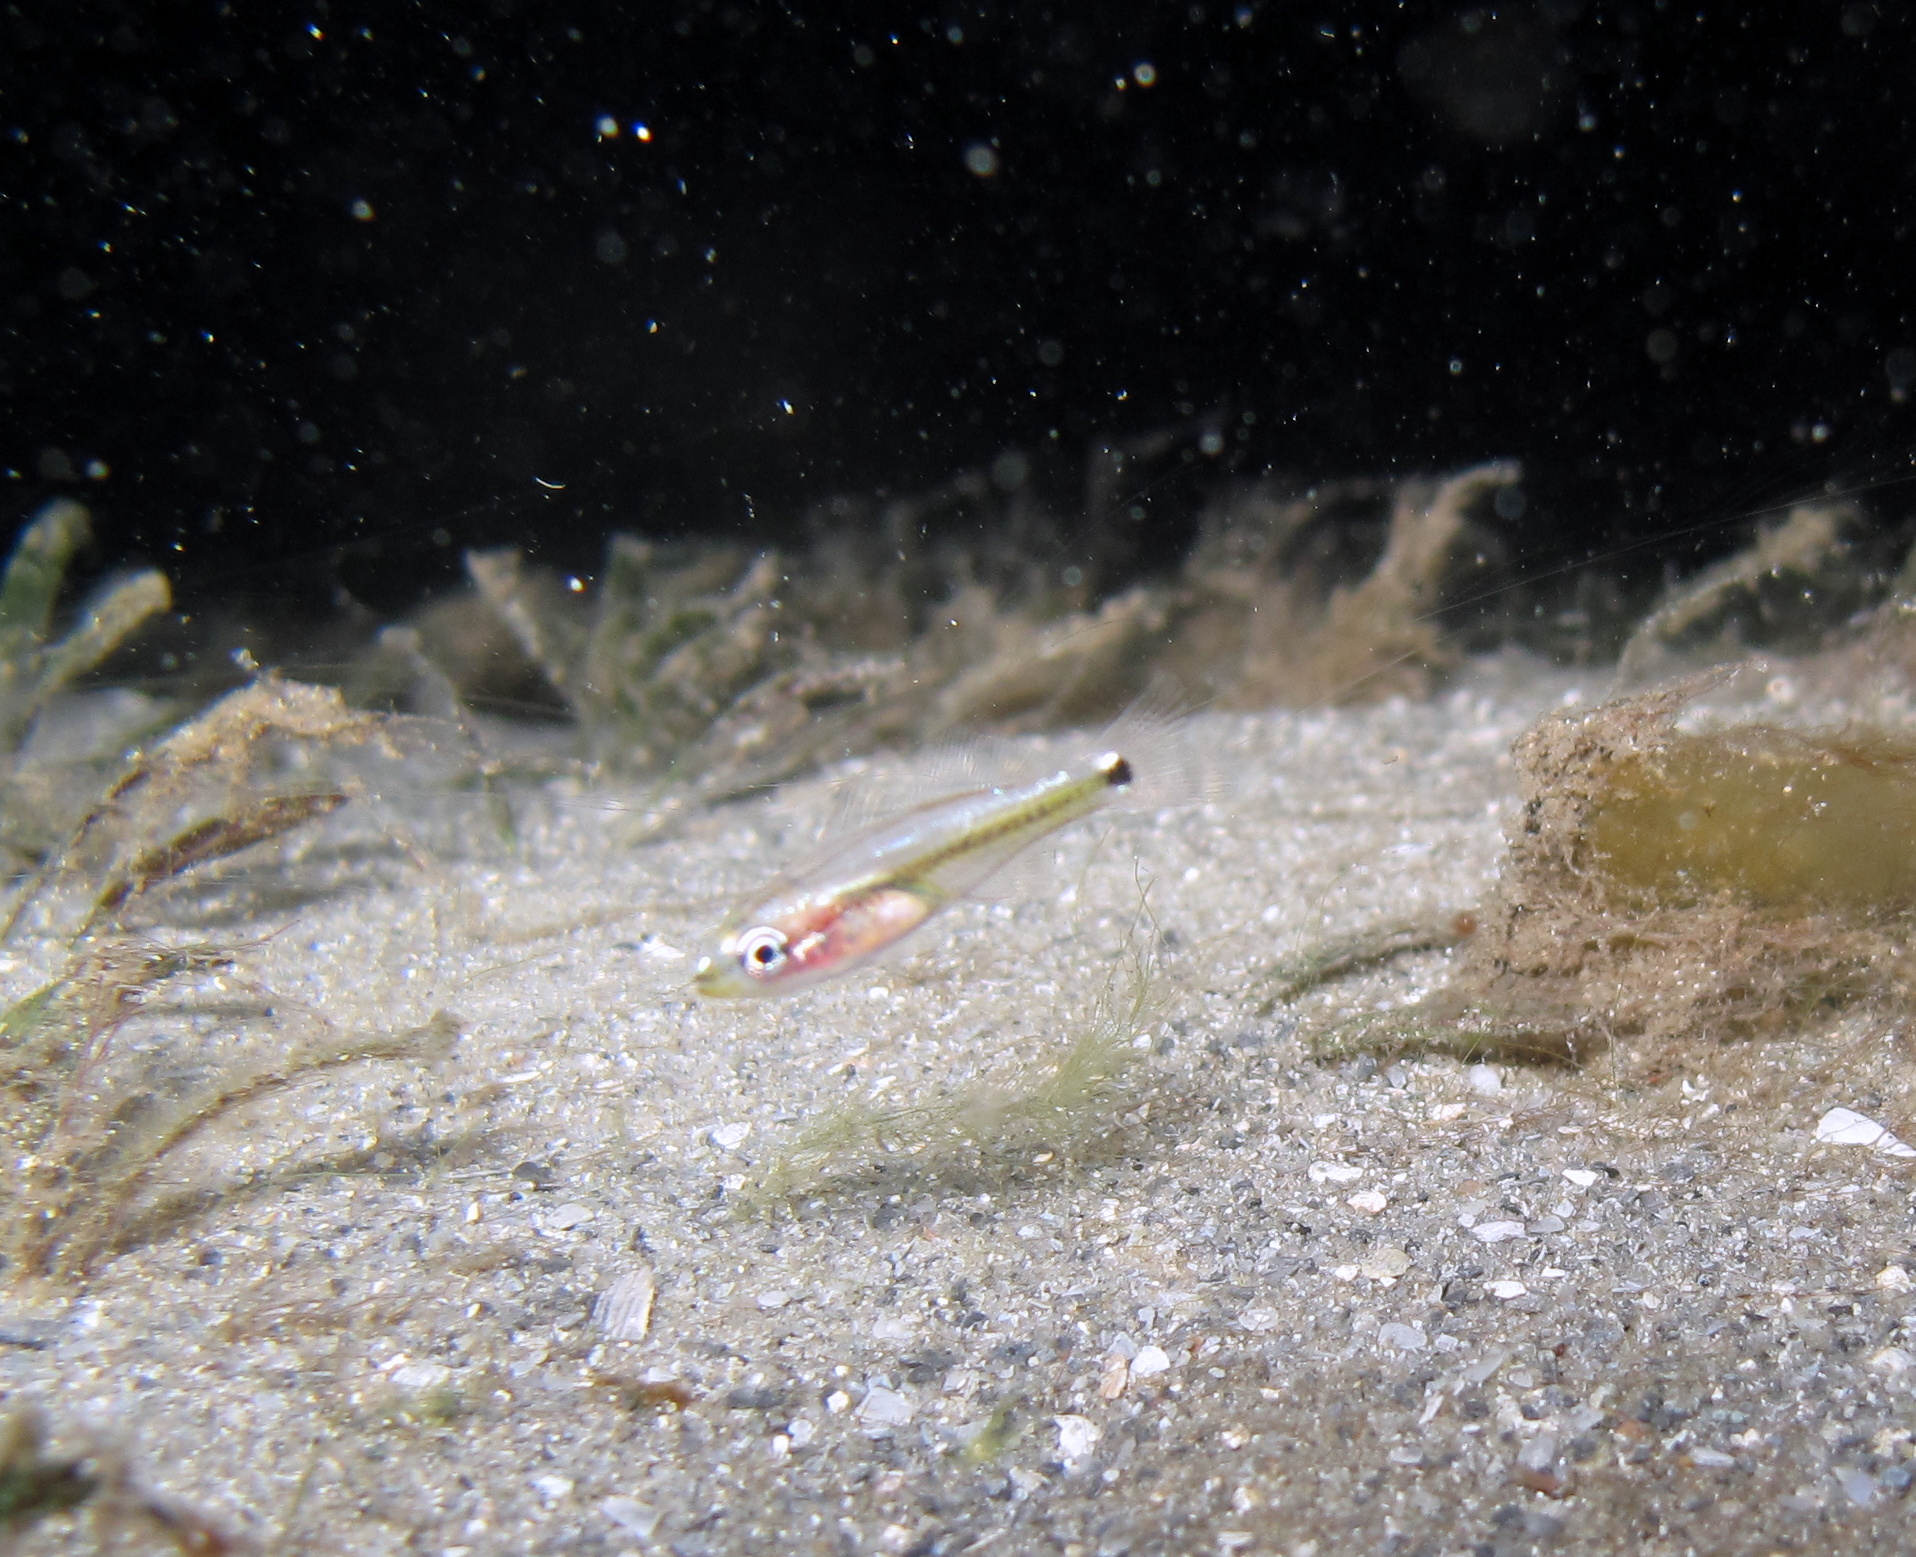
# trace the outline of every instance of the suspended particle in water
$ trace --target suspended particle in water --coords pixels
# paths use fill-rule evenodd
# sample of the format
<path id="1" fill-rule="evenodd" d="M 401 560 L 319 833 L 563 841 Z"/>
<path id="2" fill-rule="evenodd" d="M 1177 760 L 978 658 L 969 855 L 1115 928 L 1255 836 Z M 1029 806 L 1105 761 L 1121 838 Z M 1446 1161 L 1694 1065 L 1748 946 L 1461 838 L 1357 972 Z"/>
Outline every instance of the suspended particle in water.
<path id="1" fill-rule="evenodd" d="M 981 178 L 993 177 L 1000 169 L 1000 159 L 996 150 L 988 144 L 980 142 L 968 146 L 964 153 L 964 164 L 971 173 Z"/>

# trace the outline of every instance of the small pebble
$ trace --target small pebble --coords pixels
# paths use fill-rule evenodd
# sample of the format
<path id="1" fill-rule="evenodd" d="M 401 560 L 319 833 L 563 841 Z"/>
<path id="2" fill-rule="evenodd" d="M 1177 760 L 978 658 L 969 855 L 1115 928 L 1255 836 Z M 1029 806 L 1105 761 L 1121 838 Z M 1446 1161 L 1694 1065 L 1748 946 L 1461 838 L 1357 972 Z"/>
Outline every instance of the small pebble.
<path id="1" fill-rule="evenodd" d="M 1487 1282 L 1485 1290 L 1498 1299 L 1507 1301 L 1526 1295 L 1529 1289 L 1521 1282 L 1509 1279 Z"/>
<path id="2" fill-rule="evenodd" d="M 570 1495 L 574 1489 L 575 1483 L 569 1478 L 555 1474 L 545 1474 L 531 1478 L 530 1484 L 541 1496 L 550 1501 L 557 1501 Z"/>
<path id="3" fill-rule="evenodd" d="M 1874 1277 L 1874 1284 L 1878 1290 L 1893 1292 L 1905 1292 L 1911 1289 L 1912 1281 L 1909 1273 L 1905 1267 L 1897 1264 L 1888 1264 Z"/>
<path id="4" fill-rule="evenodd" d="M 1407 1252 L 1399 1248 L 1387 1246 L 1376 1250 L 1359 1266 L 1359 1273 L 1369 1279 L 1379 1281 L 1393 1281 L 1405 1275 L 1412 1267 L 1412 1260 Z"/>
<path id="5" fill-rule="evenodd" d="M 1541 1432 L 1524 1444 L 1517 1456 L 1518 1464 L 1526 1469 L 1537 1471 L 1545 1470 L 1551 1467 L 1555 1461 L 1557 1452 L 1557 1439 L 1553 1433 Z"/>
<path id="6" fill-rule="evenodd" d="M 1887 1346 L 1875 1351 L 1868 1359 L 1868 1367 L 1896 1378 L 1916 1367 L 1916 1356 L 1901 1347 Z"/>
<path id="7" fill-rule="evenodd" d="M 1059 1457 L 1067 1463 L 1085 1458 L 1102 1436 L 1101 1430 L 1087 1418 L 1079 1415 L 1064 1415 L 1054 1418 L 1059 1437 Z"/>
<path id="8" fill-rule="evenodd" d="M 420 1393 L 447 1385 L 452 1376 L 450 1368 L 438 1363 L 412 1363 L 394 1370 L 390 1375 L 392 1383 L 398 1388 L 407 1392 Z"/>
<path id="9" fill-rule="evenodd" d="M 710 1132 L 710 1140 L 717 1146 L 725 1150 L 736 1150 L 750 1135 L 752 1127 L 748 1121 L 714 1126 Z"/>
<path id="10" fill-rule="evenodd" d="M 1141 1378 L 1154 1376 L 1166 1372 L 1171 1366 L 1171 1359 L 1163 1349 L 1153 1344 L 1141 1347 L 1130 1363 L 1129 1370 L 1132 1376 Z"/>
<path id="11" fill-rule="evenodd" d="M 1597 1171 L 1586 1169 L 1569 1168 L 1562 1170 L 1563 1179 L 1580 1188 L 1588 1188 L 1593 1186 L 1601 1176 Z"/>
<path id="12" fill-rule="evenodd" d="M 757 1296 L 756 1303 L 761 1310 L 770 1311 L 781 1309 L 791 1301 L 791 1294 L 783 1290 L 773 1289 L 761 1293 Z"/>
<path id="13" fill-rule="evenodd" d="M 1351 1195 L 1346 1202 L 1351 1208 L 1367 1215 L 1378 1215 L 1388 1208 L 1388 1198 L 1377 1190 L 1367 1190 Z"/>
<path id="14" fill-rule="evenodd" d="M 1696 1448 L 1689 1451 L 1691 1460 L 1699 1466 L 1718 1468 L 1732 1467 L 1736 1462 L 1733 1456 L 1725 1452 L 1708 1448 Z"/>
<path id="15" fill-rule="evenodd" d="M 1482 1063 L 1471 1067 L 1467 1073 L 1467 1082 L 1473 1092 L 1480 1096 L 1493 1096 L 1501 1092 L 1503 1085 L 1502 1075 L 1493 1067 Z"/>
<path id="16" fill-rule="evenodd" d="M 1378 1345 L 1400 1351 L 1420 1351 L 1426 1349 L 1429 1344 L 1427 1336 L 1421 1327 L 1392 1321 L 1380 1326 L 1377 1335 Z"/>
<path id="17" fill-rule="evenodd" d="M 1868 1507 L 1875 1499 L 1880 1489 L 1880 1484 L 1874 1476 L 1860 1469 L 1853 1468 L 1838 1472 L 1838 1482 L 1849 1501 L 1859 1507 Z"/>
<path id="18" fill-rule="evenodd" d="M 1470 1235 L 1482 1243 L 1491 1244 L 1519 1239 L 1526 1236 L 1525 1224 L 1510 1219 L 1478 1223 L 1469 1229 Z"/>
<path id="19" fill-rule="evenodd" d="M 1347 1183 L 1354 1182 L 1363 1176 L 1364 1170 L 1361 1166 L 1329 1161 L 1315 1161 L 1308 1166 L 1307 1175 L 1312 1183 Z"/>
<path id="20" fill-rule="evenodd" d="M 610 1496 L 601 1500 L 598 1506 L 601 1513 L 626 1533 L 642 1541 L 649 1541 L 657 1527 L 660 1516 L 657 1511 L 646 1504 L 627 1496 Z"/>
<path id="21" fill-rule="evenodd" d="M 874 1387 L 869 1389 L 857 1412 L 857 1418 L 863 1425 L 887 1427 L 904 1425 L 912 1419 L 913 1408 L 909 1399 L 898 1391 L 883 1387 Z"/>
<path id="22" fill-rule="evenodd" d="M 548 1231 L 566 1232 L 574 1229 L 593 1219 L 594 1212 L 588 1207 L 575 1203 L 566 1203 L 556 1208 L 541 1218 L 541 1225 Z"/>

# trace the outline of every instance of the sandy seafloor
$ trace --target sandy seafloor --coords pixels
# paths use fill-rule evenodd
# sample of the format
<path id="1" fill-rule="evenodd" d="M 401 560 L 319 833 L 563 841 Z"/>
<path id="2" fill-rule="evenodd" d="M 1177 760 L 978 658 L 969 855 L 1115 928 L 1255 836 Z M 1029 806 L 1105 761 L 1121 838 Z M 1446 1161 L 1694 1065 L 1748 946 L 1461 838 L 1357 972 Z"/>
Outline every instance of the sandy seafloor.
<path id="1" fill-rule="evenodd" d="M 1474 906 L 1495 876 L 1514 788 L 1508 745 L 1542 710 L 1604 686 L 1514 658 L 1478 663 L 1432 703 L 1196 719 L 1191 732 L 1233 781 L 1226 802 L 1084 823 L 1059 837 L 1021 896 L 956 906 L 890 964 L 779 1002 L 701 1003 L 683 988 L 691 952 L 734 894 L 800 854 L 833 801 L 824 780 L 702 815 L 675 836 L 633 847 L 616 796 L 523 803 L 516 854 L 471 805 L 432 835 L 394 805 L 349 807 L 286 871 L 331 885 L 217 932 L 253 944 L 226 983 L 353 1032 L 457 1014 L 464 1037 L 436 1068 L 374 1065 L 313 1084 L 195 1147 L 213 1174 L 348 1155 L 357 1172 L 313 1172 L 234 1199 L 103 1265 L 82 1288 L 13 1293 L 0 1304 L 0 1391 L 42 1409 L 63 1452 L 123 1454 L 133 1476 L 261 1550 L 322 1553 L 1217 1553 L 1901 1550 L 1916 1444 L 1916 1257 L 1904 1160 L 1812 1138 L 1833 1104 L 1908 1124 L 1899 1067 L 1854 1016 L 1769 1044 L 1763 1063 L 1796 1073 L 1785 1104 L 1752 1111 L 1701 1074 L 1626 1093 L 1602 1075 L 1421 1059 L 1319 1065 L 1300 1046 L 1296 1011 L 1261 1012 L 1260 975 L 1321 936 Z M 750 1188 L 792 1133 L 850 1102 L 923 1099 L 1057 1049 L 1082 1029 L 1127 945 L 1143 877 L 1160 931 L 1162 1012 L 1144 1030 L 1126 1111 L 982 1180 L 943 1160 L 824 1180 L 768 1216 Z M 1424 953 L 1306 998 L 1369 1012 L 1411 1000 L 1443 977 L 1445 954 Z M 61 1514 L 8 1536 L 22 1553 L 167 1546 L 158 1535 Z M 601 1294 L 652 1275 L 657 1294 L 643 1339 L 608 1340 Z M 422 1144 L 464 1135 L 463 1152 L 421 1167 Z"/>

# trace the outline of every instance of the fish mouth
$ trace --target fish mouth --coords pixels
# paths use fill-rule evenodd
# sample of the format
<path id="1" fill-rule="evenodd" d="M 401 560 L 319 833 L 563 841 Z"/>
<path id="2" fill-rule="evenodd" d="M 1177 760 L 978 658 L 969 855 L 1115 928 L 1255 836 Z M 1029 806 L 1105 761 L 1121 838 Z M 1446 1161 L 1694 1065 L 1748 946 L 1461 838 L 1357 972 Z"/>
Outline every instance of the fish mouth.
<path id="1" fill-rule="evenodd" d="M 742 992 L 736 979 L 727 977 L 729 969 L 720 961 L 710 956 L 701 957 L 694 969 L 690 982 L 693 989 L 699 994 L 713 998 L 723 998 L 737 995 Z"/>

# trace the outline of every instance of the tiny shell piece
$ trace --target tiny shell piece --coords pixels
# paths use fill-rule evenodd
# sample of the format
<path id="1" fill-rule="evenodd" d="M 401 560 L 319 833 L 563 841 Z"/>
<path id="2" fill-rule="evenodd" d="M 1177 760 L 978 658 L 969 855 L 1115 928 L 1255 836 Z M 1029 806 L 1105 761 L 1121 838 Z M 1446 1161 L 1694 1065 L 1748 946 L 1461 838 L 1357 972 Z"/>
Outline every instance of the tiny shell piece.
<path id="1" fill-rule="evenodd" d="M 1890 1156 L 1906 1158 L 1916 1157 L 1916 1149 L 1902 1141 L 1881 1124 L 1848 1108 L 1836 1107 L 1827 1111 L 1819 1120 L 1815 1129 L 1815 1139 L 1822 1144 L 1866 1146 Z"/>
<path id="2" fill-rule="evenodd" d="M 640 1266 L 621 1274 L 600 1297 L 596 1306 L 594 1318 L 600 1330 L 609 1340 L 636 1341 L 644 1339 L 649 1329 L 656 1288 L 654 1275 L 648 1267 Z"/>

